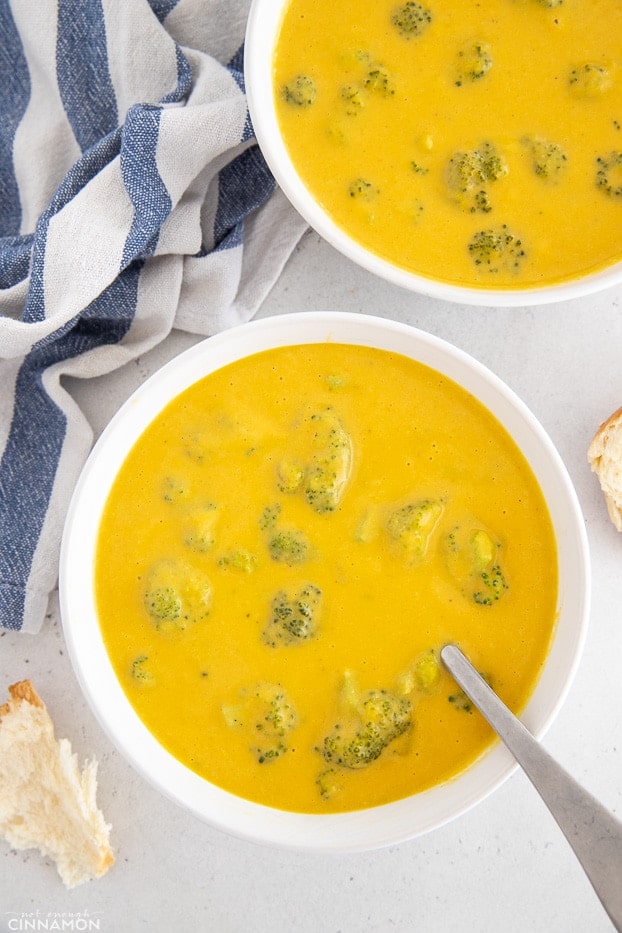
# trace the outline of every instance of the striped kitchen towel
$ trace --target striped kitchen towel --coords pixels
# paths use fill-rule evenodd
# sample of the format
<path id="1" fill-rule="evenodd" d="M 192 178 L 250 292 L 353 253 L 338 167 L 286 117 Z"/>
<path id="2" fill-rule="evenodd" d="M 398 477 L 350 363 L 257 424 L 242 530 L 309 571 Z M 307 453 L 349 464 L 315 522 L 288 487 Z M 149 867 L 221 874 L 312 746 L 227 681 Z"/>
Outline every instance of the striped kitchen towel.
<path id="1" fill-rule="evenodd" d="M 61 383 L 63 374 L 84 378 L 108 373 L 160 342 L 173 326 L 206 336 L 252 317 L 278 275 L 305 226 L 275 186 L 253 138 L 244 95 L 242 46 L 249 3 L 242 0 L 0 0 L 0 627 L 33 632 L 40 628 L 56 579 L 61 532 L 69 499 L 93 439 L 90 428 Z"/>

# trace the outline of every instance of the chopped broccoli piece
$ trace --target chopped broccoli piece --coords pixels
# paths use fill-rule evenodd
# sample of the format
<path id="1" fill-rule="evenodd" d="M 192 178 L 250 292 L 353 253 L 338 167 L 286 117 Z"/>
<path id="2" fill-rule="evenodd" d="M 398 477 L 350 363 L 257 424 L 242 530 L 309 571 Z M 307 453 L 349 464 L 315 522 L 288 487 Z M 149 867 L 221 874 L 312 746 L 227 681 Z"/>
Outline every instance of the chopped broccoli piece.
<path id="1" fill-rule="evenodd" d="M 295 596 L 289 596 L 285 591 L 279 591 L 272 601 L 270 618 L 263 634 L 263 639 L 266 644 L 271 647 L 300 645 L 316 636 L 317 628 L 317 620 L 322 594 L 319 588 L 311 584 L 306 584 Z"/>
<path id="2" fill-rule="evenodd" d="M 478 149 L 457 152 L 450 158 L 446 168 L 445 181 L 449 196 L 461 209 L 472 213 L 479 212 L 488 213 L 491 209 L 489 198 L 489 186 L 507 174 L 508 168 L 506 161 L 493 144 L 484 141 Z"/>
<path id="3" fill-rule="evenodd" d="M 380 735 L 371 730 L 360 729 L 354 732 L 350 731 L 342 732 L 338 724 L 333 731 L 324 738 L 322 753 L 326 762 L 332 762 L 339 766 L 351 769 L 364 768 L 377 759 L 385 748 L 385 744 Z"/>
<path id="4" fill-rule="evenodd" d="M 418 657 L 409 667 L 398 676 L 396 683 L 398 692 L 405 696 L 414 693 L 430 695 L 437 691 L 441 681 L 442 667 L 439 655 L 434 649 L 430 649 Z"/>
<path id="5" fill-rule="evenodd" d="M 470 714 L 473 712 L 473 707 L 471 701 L 464 692 L 461 690 L 454 694 L 448 695 L 448 701 L 453 705 L 456 710 Z"/>
<path id="6" fill-rule="evenodd" d="M 277 466 L 277 485 L 280 491 L 286 493 L 292 493 L 297 491 L 301 486 L 304 476 L 304 468 L 299 464 L 290 460 L 281 460 Z"/>
<path id="7" fill-rule="evenodd" d="M 496 555 L 497 548 L 488 532 L 481 529 L 475 529 L 471 535 L 469 541 L 469 546 L 472 569 L 476 572 L 480 572 L 491 565 Z"/>
<path id="8" fill-rule="evenodd" d="M 255 570 L 257 563 L 257 558 L 251 553 L 244 549 L 237 549 L 220 556 L 218 560 L 218 566 L 224 569 L 230 569 L 240 571 L 244 573 L 251 573 Z"/>
<path id="9" fill-rule="evenodd" d="M 613 81 L 613 68 L 609 65 L 592 62 L 585 62 L 571 69 L 568 78 L 568 82 L 571 92 L 577 97 L 589 99 L 600 96 L 611 88 Z"/>
<path id="10" fill-rule="evenodd" d="M 355 530 L 355 541 L 363 543 L 368 543 L 375 539 L 378 532 L 378 519 L 375 510 L 367 508 L 361 517 Z"/>
<path id="11" fill-rule="evenodd" d="M 430 649 L 415 660 L 412 668 L 415 688 L 423 693 L 429 694 L 434 692 L 438 685 L 441 677 L 441 664 L 440 659 L 436 651 Z"/>
<path id="12" fill-rule="evenodd" d="M 304 562 L 308 557 L 309 551 L 309 543 L 303 532 L 295 529 L 283 529 L 276 532 L 268 541 L 268 548 L 271 559 L 276 562 L 283 563 L 290 566 L 296 564 Z"/>
<path id="13" fill-rule="evenodd" d="M 319 514 L 334 511 L 340 503 L 351 474 L 352 460 L 352 442 L 350 437 L 333 408 L 329 407 L 319 413 L 312 415 L 311 422 L 314 429 L 314 442 L 315 452 L 305 472 L 304 485 L 304 493 L 307 503 Z"/>
<path id="14" fill-rule="evenodd" d="M 411 161 L 411 167 L 414 173 L 418 175 L 427 175 L 429 170 L 428 168 L 415 161 Z"/>
<path id="15" fill-rule="evenodd" d="M 160 586 L 148 589 L 145 593 L 144 598 L 145 606 L 149 614 L 156 620 L 158 625 L 165 622 L 173 622 L 180 618 L 182 609 L 182 604 L 181 599 L 176 589 L 170 586 Z"/>
<path id="16" fill-rule="evenodd" d="M 325 380 L 329 390 L 337 390 L 346 387 L 350 381 L 346 374 L 336 373 L 330 373 L 326 375 Z"/>
<path id="17" fill-rule="evenodd" d="M 408 699 L 381 689 L 367 691 L 361 698 L 353 715 L 345 722 L 336 724 L 333 730 L 324 738 L 320 751 L 327 763 L 350 769 L 359 769 L 367 766 L 377 759 L 391 742 L 409 729 L 412 723 L 412 706 Z"/>
<path id="18" fill-rule="evenodd" d="M 260 683 L 254 687 L 241 690 L 238 703 L 221 707 L 227 725 L 242 732 L 249 743 L 249 749 L 260 764 L 272 761 L 282 756 L 287 750 L 287 738 L 298 722 L 295 709 L 280 684 Z"/>
<path id="19" fill-rule="evenodd" d="M 468 250 L 475 265 L 490 273 L 495 274 L 502 270 L 510 272 L 518 271 L 526 255 L 521 239 L 511 232 L 504 223 L 500 227 L 477 231 L 468 243 Z"/>
<path id="20" fill-rule="evenodd" d="M 445 540 L 447 565 L 452 577 L 467 597 L 482 606 L 490 606 L 500 599 L 503 594 L 509 587 L 499 561 L 501 547 L 485 529 L 466 526 L 455 526 Z"/>
<path id="21" fill-rule="evenodd" d="M 369 69 L 363 80 L 363 87 L 367 90 L 383 97 L 389 97 L 395 95 L 395 86 L 392 77 L 383 64 L 379 63 L 374 63 Z"/>
<path id="22" fill-rule="evenodd" d="M 390 515 L 387 522 L 387 531 L 391 540 L 409 564 L 422 559 L 425 555 L 429 541 L 443 510 L 442 504 L 438 500 L 423 499 L 395 509 Z"/>
<path id="23" fill-rule="evenodd" d="M 149 571 L 143 593 L 143 604 L 153 623 L 159 632 L 184 631 L 188 626 L 204 619 L 208 614 L 211 602 L 211 586 L 209 581 L 203 574 L 184 562 L 171 560 L 162 560 L 154 565 Z"/>
<path id="24" fill-rule="evenodd" d="M 397 30 L 402 37 L 409 39 L 419 36 L 425 31 L 432 21 L 432 15 L 429 9 L 414 0 L 407 0 L 409 1 L 395 8 L 391 17 L 391 23 Z"/>
<path id="25" fill-rule="evenodd" d="M 170 475 L 165 477 L 162 483 L 162 497 L 166 502 L 173 503 L 177 503 L 187 498 L 189 493 L 189 486 L 187 480 L 177 476 Z"/>
<path id="26" fill-rule="evenodd" d="M 307 75 L 301 74 L 296 76 L 287 84 L 282 89 L 282 95 L 285 101 L 290 104 L 297 107 L 304 108 L 313 104 L 316 98 L 317 92 L 315 82 Z"/>
<path id="27" fill-rule="evenodd" d="M 320 773 L 316 779 L 316 783 L 320 795 L 322 799 L 329 800 L 336 796 L 340 792 L 341 788 L 338 782 L 338 771 L 334 768 L 328 768 Z"/>
<path id="28" fill-rule="evenodd" d="M 149 657 L 146 655 L 141 655 L 133 660 L 130 669 L 131 678 L 142 685 L 150 685 L 155 683 L 155 677 L 149 668 Z"/>
<path id="29" fill-rule="evenodd" d="M 534 173 L 543 180 L 557 182 L 567 165 L 568 157 L 563 148 L 558 144 L 547 140 L 539 136 L 526 136 L 521 141 L 529 155 Z"/>
<path id="30" fill-rule="evenodd" d="M 277 520 L 281 512 L 281 507 L 279 503 L 274 504 L 266 507 L 262 512 L 259 521 L 259 526 L 262 531 L 272 530 L 276 525 Z"/>
<path id="31" fill-rule="evenodd" d="M 478 40 L 472 40 L 464 45 L 457 53 L 455 86 L 461 86 L 466 82 L 475 82 L 484 77 L 492 67 L 493 61 L 490 46 L 485 42 Z"/>
<path id="32" fill-rule="evenodd" d="M 622 151 L 613 151 L 606 156 L 601 156 L 596 159 L 597 166 L 596 179 L 597 188 L 603 191 L 607 196 L 615 198 L 622 198 Z"/>
<path id="33" fill-rule="evenodd" d="M 200 552 L 205 552 L 211 549 L 215 543 L 214 531 L 218 514 L 216 506 L 209 502 L 204 507 L 195 509 L 187 515 L 185 522 L 184 537 L 184 543 L 193 550 Z"/>
<path id="34" fill-rule="evenodd" d="M 483 589 L 476 590 L 473 594 L 473 599 L 478 605 L 489 606 L 499 599 L 509 587 L 507 582 L 499 565 L 495 564 L 488 570 L 483 570 L 480 574 L 481 581 L 483 585 Z"/>
<path id="35" fill-rule="evenodd" d="M 378 196 L 379 192 L 378 188 L 371 182 L 363 178 L 356 178 L 348 185 L 348 193 L 351 198 L 366 203 L 372 202 Z"/>
<path id="36" fill-rule="evenodd" d="M 365 106 L 365 96 L 362 88 L 355 84 L 342 86 L 340 95 L 345 107 L 346 114 L 350 116 L 357 116 Z"/>

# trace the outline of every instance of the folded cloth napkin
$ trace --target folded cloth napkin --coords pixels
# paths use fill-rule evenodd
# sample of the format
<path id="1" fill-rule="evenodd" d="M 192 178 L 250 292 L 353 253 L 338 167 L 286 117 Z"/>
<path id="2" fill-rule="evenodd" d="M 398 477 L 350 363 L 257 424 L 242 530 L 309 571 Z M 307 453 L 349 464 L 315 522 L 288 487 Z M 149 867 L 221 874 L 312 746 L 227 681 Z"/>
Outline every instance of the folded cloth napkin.
<path id="1" fill-rule="evenodd" d="M 61 383 L 61 376 L 90 377 L 110 372 L 158 343 L 175 327 L 205 336 L 251 318 L 273 284 L 305 226 L 276 187 L 255 142 L 247 110 L 242 72 L 244 32 L 249 3 L 242 0 L 0 0 L 0 453 L 0 627 L 33 632 L 40 628 L 55 583 L 62 528 L 69 499 L 92 442 L 92 431 Z"/>

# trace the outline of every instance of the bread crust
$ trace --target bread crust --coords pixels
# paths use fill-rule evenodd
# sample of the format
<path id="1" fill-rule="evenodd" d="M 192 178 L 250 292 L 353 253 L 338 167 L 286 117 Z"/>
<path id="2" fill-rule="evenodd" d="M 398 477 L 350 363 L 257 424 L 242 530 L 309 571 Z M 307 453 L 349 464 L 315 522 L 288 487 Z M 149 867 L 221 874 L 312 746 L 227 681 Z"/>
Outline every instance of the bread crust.
<path id="1" fill-rule="evenodd" d="M 23 701 L 27 702 L 36 707 L 43 708 L 45 705 L 36 691 L 30 680 L 26 679 L 9 686 L 8 691 L 11 699 L 0 706 L 0 722 L 15 708 Z"/>
<path id="2" fill-rule="evenodd" d="M 622 406 L 615 411 L 601 424 L 593 437 L 588 449 L 588 460 L 592 470 L 598 477 L 605 500 L 609 516 L 616 529 L 622 531 Z"/>

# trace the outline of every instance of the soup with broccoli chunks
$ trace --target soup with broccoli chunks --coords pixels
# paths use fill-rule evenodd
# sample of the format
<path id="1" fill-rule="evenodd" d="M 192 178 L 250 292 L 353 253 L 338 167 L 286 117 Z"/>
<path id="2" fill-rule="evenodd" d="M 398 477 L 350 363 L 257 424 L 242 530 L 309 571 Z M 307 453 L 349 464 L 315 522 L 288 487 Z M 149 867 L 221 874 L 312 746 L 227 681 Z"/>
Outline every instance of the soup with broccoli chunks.
<path id="1" fill-rule="evenodd" d="M 283 17 L 274 58 L 274 100 L 285 145 L 302 181 L 334 222 L 362 245 L 393 264 L 424 276 L 463 286 L 506 289 L 549 285 L 601 270 L 622 258 L 622 6 L 617 0 L 458 0 L 453 2 L 381 0 L 373 3 L 290 0 Z"/>
<path id="2" fill-rule="evenodd" d="M 98 612 L 107 650 L 126 695 L 145 725 L 174 756 L 205 779 L 245 798 L 285 810 L 320 813 L 366 808 L 407 796 L 452 778 L 476 760 L 493 741 L 493 734 L 440 664 L 439 651 L 447 641 L 461 645 L 513 711 L 523 708 L 538 678 L 554 631 L 557 593 L 557 556 L 553 530 L 541 491 L 526 461 L 501 425 L 478 401 L 438 372 L 401 355 L 373 348 L 328 342 L 267 350 L 221 368 L 185 390 L 156 417 L 127 456 L 107 501 L 99 533 L 95 571 Z"/>

